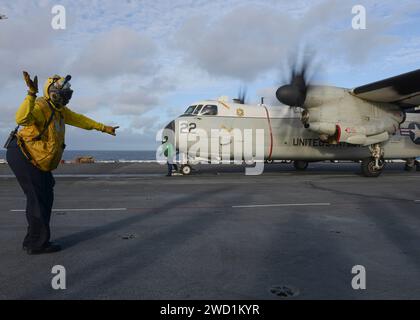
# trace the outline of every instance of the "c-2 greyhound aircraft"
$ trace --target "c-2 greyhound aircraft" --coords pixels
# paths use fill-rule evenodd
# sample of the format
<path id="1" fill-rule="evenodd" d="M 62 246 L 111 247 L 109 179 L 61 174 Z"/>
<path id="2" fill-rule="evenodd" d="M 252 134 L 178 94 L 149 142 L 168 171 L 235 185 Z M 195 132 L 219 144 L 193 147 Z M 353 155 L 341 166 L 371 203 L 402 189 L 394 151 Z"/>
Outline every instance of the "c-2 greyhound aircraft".
<path id="1" fill-rule="evenodd" d="M 414 160 L 420 156 L 420 116 L 419 112 L 420 98 L 420 69 L 408 73 L 351 89 L 328 86 L 316 86 L 308 85 L 305 76 L 305 70 L 292 73 L 291 82 L 278 88 L 275 95 L 282 105 L 278 106 L 268 106 L 263 103 L 256 105 L 246 104 L 241 98 L 230 101 L 226 98 L 220 98 L 216 100 L 205 100 L 194 103 L 179 117 L 165 127 L 175 132 L 176 147 L 180 154 L 188 154 L 194 142 L 190 135 L 194 135 L 198 129 L 206 131 L 209 138 L 212 129 L 217 129 L 224 133 L 216 141 L 221 147 L 215 152 L 198 152 L 199 159 L 236 158 L 235 148 L 231 148 L 226 155 L 224 146 L 237 142 L 232 132 L 236 130 L 243 133 L 247 129 L 253 129 L 253 141 L 256 141 L 255 133 L 258 128 L 264 131 L 264 160 L 268 162 L 275 160 L 293 160 L 296 170 L 305 170 L 309 162 L 328 160 L 344 160 L 361 161 L 362 173 L 368 177 L 380 176 L 386 160 L 399 159 L 406 159 L 406 169 L 419 168 L 419 163 Z M 191 173 L 191 163 L 196 159 L 188 158 L 188 162 L 181 167 L 182 174 Z"/>

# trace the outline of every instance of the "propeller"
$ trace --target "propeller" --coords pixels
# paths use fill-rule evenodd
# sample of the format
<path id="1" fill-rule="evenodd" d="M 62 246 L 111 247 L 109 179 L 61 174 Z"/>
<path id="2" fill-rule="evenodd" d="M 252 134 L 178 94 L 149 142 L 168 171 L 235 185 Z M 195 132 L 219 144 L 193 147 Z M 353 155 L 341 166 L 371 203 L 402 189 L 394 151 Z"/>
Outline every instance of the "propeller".
<path id="1" fill-rule="evenodd" d="M 289 84 L 284 85 L 279 87 L 276 92 L 276 96 L 279 101 L 283 104 L 293 107 L 298 106 L 303 106 L 305 102 L 308 89 L 309 85 L 308 74 L 308 70 L 310 66 L 312 57 L 307 54 L 303 54 L 302 58 L 300 63 L 298 54 L 295 58 L 295 62 L 290 66 L 291 71 L 290 73 Z"/>

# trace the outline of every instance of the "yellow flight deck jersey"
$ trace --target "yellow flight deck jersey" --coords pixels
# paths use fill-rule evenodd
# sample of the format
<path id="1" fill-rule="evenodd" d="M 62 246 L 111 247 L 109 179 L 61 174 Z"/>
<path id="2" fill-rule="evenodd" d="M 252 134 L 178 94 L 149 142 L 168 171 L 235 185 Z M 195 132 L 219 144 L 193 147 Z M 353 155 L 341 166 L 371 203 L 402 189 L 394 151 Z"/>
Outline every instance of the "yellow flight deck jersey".
<path id="1" fill-rule="evenodd" d="M 61 160 L 65 145 L 65 124 L 88 130 L 95 129 L 102 132 L 105 126 L 87 117 L 72 111 L 68 107 L 57 108 L 43 96 L 38 98 L 28 95 L 16 113 L 16 123 L 24 127 L 17 133 L 17 142 L 22 151 L 31 162 L 42 171 L 51 171 L 56 169 Z M 52 120 L 40 138 L 36 139 L 46 126 L 54 109 L 54 114 Z"/>

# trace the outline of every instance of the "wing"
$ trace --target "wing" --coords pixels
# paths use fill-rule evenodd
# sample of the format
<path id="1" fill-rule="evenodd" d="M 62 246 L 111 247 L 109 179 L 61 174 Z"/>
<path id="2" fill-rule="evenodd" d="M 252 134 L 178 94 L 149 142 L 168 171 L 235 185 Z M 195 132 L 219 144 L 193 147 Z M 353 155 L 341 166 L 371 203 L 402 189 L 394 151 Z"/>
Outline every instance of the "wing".
<path id="1" fill-rule="evenodd" d="M 358 87 L 352 90 L 353 95 L 366 100 L 377 102 L 384 102 L 397 104 L 404 108 L 412 108 L 420 105 L 420 69 L 414 71 L 369 84 Z"/>

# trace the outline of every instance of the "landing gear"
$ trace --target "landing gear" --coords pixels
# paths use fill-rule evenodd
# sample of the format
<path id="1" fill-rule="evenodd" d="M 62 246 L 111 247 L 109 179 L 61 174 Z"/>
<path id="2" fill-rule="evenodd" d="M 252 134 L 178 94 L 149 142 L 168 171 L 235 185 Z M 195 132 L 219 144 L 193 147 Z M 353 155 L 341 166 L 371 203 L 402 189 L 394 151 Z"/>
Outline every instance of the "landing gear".
<path id="1" fill-rule="evenodd" d="M 371 153 L 371 157 L 369 158 L 363 159 L 362 162 L 361 167 L 363 175 L 367 177 L 378 177 L 382 172 L 385 162 L 383 157 L 384 155 L 384 151 L 380 145 L 381 144 L 374 144 L 369 147 L 369 149 Z"/>
<path id="2" fill-rule="evenodd" d="M 296 170 L 298 171 L 302 171 L 306 170 L 308 166 L 308 162 L 307 161 L 299 160 L 295 160 L 293 163 Z"/>
<path id="3" fill-rule="evenodd" d="M 180 172 L 184 175 L 190 175 L 192 171 L 192 169 L 190 165 L 186 164 L 184 165 L 182 165 L 180 169 Z"/>
<path id="4" fill-rule="evenodd" d="M 404 170 L 410 172 L 414 171 L 419 168 L 419 164 L 417 162 L 417 165 L 415 159 L 407 159 L 405 165 Z"/>
<path id="5" fill-rule="evenodd" d="M 379 160 L 379 167 L 376 166 L 376 159 L 372 157 L 371 158 L 367 158 L 362 160 L 362 162 L 361 166 L 363 175 L 367 177 L 378 177 L 382 172 L 382 171 L 384 164 L 384 160 L 382 159 Z"/>

